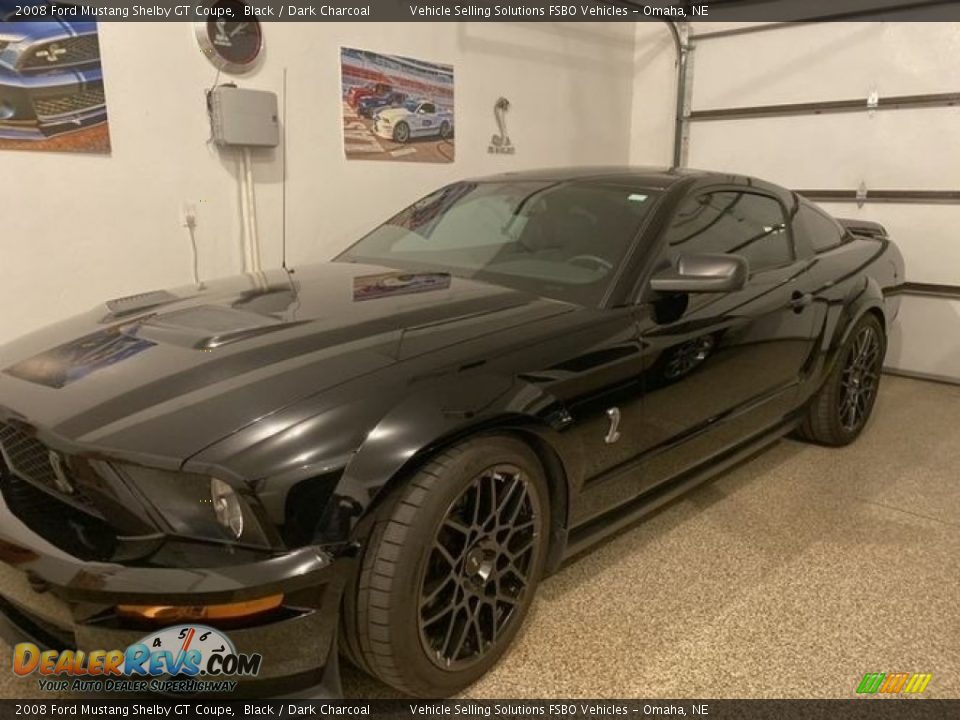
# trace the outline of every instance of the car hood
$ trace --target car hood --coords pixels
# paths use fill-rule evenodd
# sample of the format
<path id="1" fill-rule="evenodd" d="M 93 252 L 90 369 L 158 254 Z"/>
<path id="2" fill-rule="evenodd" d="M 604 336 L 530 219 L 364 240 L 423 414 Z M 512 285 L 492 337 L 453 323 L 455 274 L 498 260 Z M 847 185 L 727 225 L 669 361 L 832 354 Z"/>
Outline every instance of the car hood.
<path id="1" fill-rule="evenodd" d="M 410 111 L 404 108 L 389 108 L 379 112 L 378 114 L 381 119 L 388 119 L 392 122 L 405 118 L 411 115 Z"/>
<path id="2" fill-rule="evenodd" d="M 54 444 L 75 445 L 138 461 L 173 466 L 240 429 L 302 399 L 405 360 L 466 340 L 492 324 L 475 320 L 481 315 L 504 333 L 574 308 L 568 305 L 498 286 L 437 273 L 410 273 L 384 267 L 346 263 L 325 264 L 229 279 L 208 286 L 150 293 L 112 301 L 94 311 L 36 332 L 0 348 L 0 418 L 28 424 Z"/>

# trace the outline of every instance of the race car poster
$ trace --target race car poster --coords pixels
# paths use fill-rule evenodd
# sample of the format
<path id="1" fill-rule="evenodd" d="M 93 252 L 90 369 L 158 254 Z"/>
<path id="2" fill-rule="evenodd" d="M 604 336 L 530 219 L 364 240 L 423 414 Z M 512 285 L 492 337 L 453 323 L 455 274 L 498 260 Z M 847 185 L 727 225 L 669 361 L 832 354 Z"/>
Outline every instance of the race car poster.
<path id="1" fill-rule="evenodd" d="M 36 19 L 50 16 L 36 9 L 55 7 L 40 0 L 26 2 L 0 1 L 0 95 L 0 149 L 71 152 L 109 153 L 110 143 L 97 25 L 94 20 L 72 12 L 80 9 L 65 6 L 56 22 Z"/>
<path id="2" fill-rule="evenodd" d="M 374 160 L 439 163 L 452 163 L 455 156 L 454 132 L 454 74 L 452 66 L 403 57 L 344 47 L 341 51 L 341 71 L 344 145 L 347 158 L 351 160 Z"/>

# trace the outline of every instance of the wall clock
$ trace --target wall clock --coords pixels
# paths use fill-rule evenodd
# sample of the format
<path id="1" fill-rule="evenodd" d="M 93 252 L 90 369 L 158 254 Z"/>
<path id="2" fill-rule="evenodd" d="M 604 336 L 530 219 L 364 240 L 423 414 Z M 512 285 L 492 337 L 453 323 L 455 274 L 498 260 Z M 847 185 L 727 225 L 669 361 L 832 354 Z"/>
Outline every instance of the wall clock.
<path id="1" fill-rule="evenodd" d="M 261 23 L 252 15 L 247 15 L 247 5 L 239 0 L 219 0 L 212 5 L 210 16 L 206 21 L 195 23 L 197 39 L 203 52 L 214 65 L 225 72 L 240 73 L 250 70 L 256 63 L 263 49 L 263 32 Z M 229 20 L 215 19 L 225 17 L 235 18 Z"/>

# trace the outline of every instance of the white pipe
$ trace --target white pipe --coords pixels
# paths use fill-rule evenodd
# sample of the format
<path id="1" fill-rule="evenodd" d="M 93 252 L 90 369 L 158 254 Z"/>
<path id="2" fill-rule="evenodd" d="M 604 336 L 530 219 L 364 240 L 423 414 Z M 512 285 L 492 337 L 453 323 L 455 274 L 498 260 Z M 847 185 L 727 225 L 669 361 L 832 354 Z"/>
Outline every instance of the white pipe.
<path id="1" fill-rule="evenodd" d="M 247 197 L 247 216 L 249 252 L 251 261 L 250 268 L 251 272 L 261 272 L 262 268 L 257 222 L 255 187 L 250 149 L 244 146 L 243 151 L 245 186 Z"/>
<path id="2" fill-rule="evenodd" d="M 238 182 L 240 194 L 241 236 L 243 256 L 243 272 L 248 273 L 252 272 L 252 263 L 250 237 L 249 212 L 248 210 L 249 200 L 249 195 L 247 191 L 246 157 L 245 153 L 241 153 L 241 161 L 238 176 Z"/>

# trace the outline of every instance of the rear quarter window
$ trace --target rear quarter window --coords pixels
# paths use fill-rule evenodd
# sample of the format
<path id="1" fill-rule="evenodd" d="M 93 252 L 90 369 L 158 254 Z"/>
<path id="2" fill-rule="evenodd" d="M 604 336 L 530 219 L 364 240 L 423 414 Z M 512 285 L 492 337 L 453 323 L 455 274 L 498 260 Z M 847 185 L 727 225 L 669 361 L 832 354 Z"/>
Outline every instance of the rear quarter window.
<path id="1" fill-rule="evenodd" d="M 806 238 L 815 253 L 822 253 L 837 248 L 846 241 L 847 234 L 843 227 L 834 219 L 814 206 L 801 202 L 796 218 L 796 227 L 798 232 Z"/>

